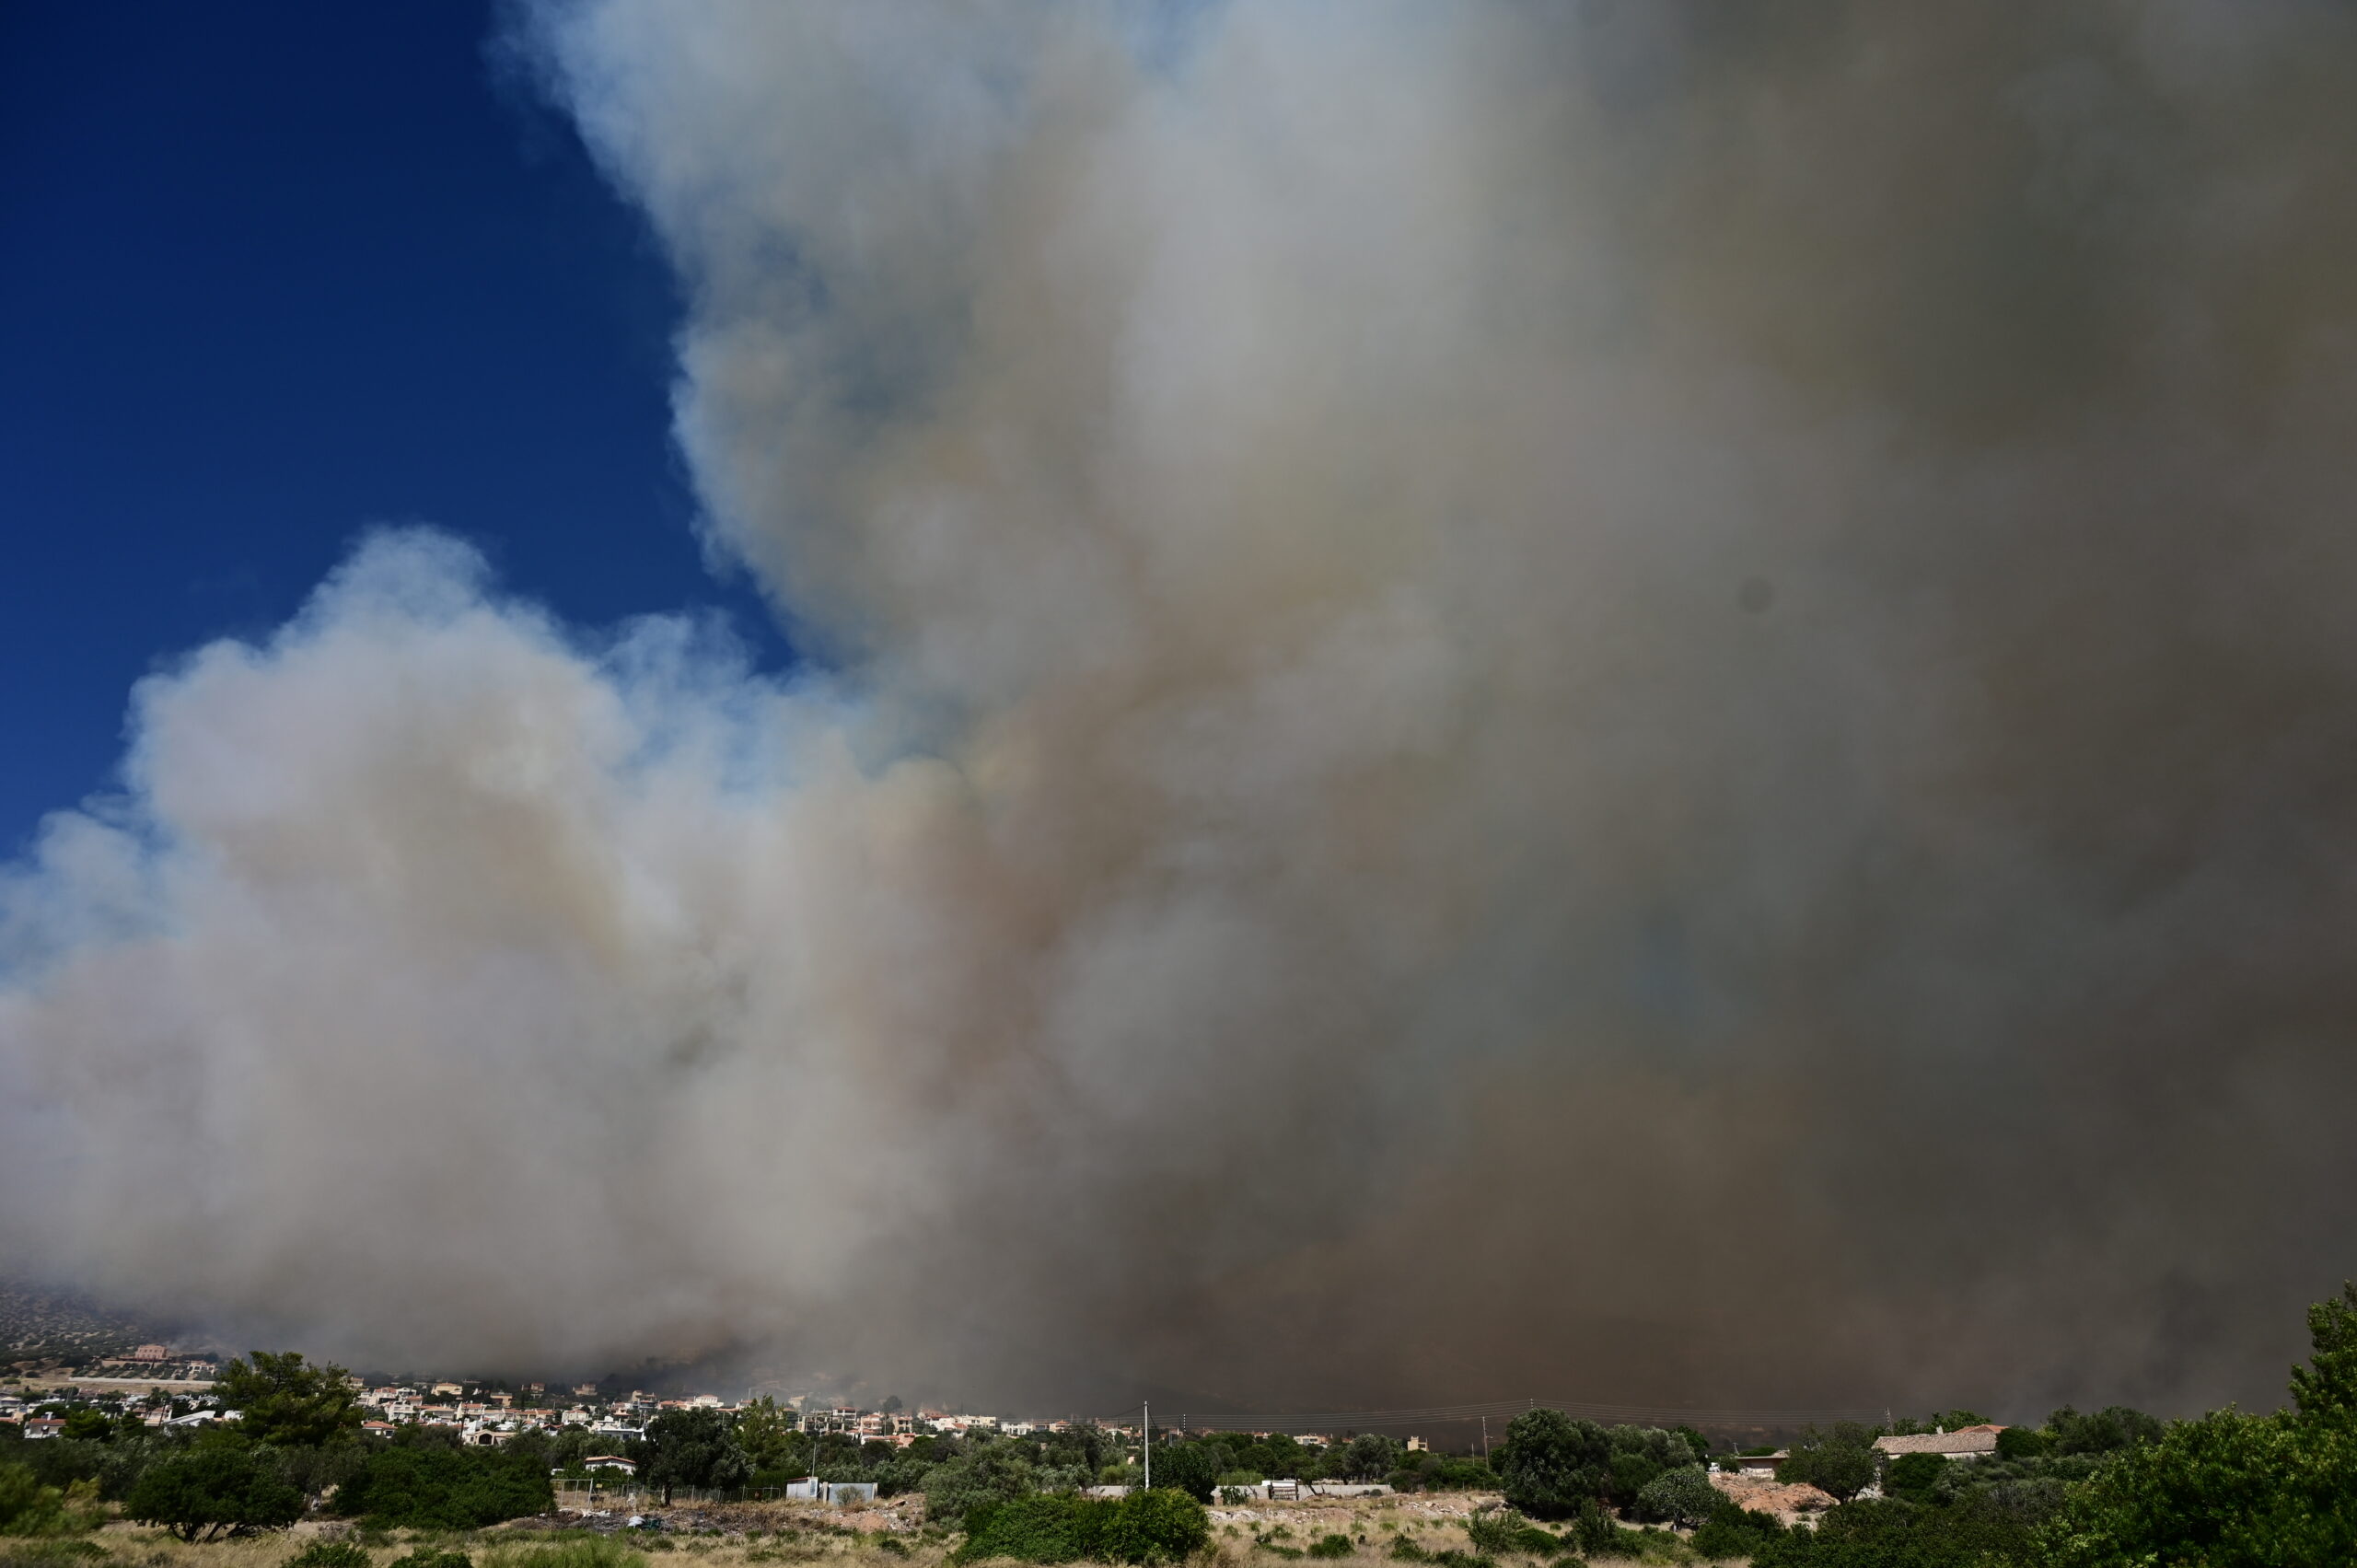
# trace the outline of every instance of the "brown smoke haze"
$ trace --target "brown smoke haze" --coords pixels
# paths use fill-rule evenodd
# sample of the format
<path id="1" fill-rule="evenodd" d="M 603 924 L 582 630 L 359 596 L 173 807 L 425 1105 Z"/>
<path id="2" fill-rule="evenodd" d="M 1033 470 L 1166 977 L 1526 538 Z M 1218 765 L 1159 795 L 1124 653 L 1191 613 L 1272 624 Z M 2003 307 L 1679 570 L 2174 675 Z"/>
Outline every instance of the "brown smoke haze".
<path id="1" fill-rule="evenodd" d="M 2357 17 L 2325 3 L 1028 6 L 594 0 L 518 12 L 511 30 L 668 249 L 687 295 L 676 409 L 714 555 L 754 571 L 815 663 L 789 683 L 750 676 L 711 631 L 658 620 L 590 635 L 501 594 L 467 547 L 428 531 L 378 535 L 272 641 L 208 646 L 137 691 L 124 795 L 61 815 L 0 889 L 0 1248 L 41 1275 L 372 1362 L 586 1370 L 728 1349 L 995 1403 L 1122 1401 L 1149 1385 L 1270 1409 L 1521 1397 L 2042 1411 L 2057 1400 L 2274 1404 L 2307 1302 L 2357 1270 Z"/>

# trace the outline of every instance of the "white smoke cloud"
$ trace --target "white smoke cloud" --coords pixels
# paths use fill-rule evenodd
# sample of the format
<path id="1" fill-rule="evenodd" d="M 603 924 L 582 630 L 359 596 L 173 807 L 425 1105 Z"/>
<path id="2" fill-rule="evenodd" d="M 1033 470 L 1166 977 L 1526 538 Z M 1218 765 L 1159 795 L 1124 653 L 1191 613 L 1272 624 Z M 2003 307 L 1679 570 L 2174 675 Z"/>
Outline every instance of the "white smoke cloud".
<path id="1" fill-rule="evenodd" d="M 843 6 L 604 0 L 528 13 L 518 34 L 668 249 L 688 292 L 677 418 L 717 549 L 748 561 L 826 668 L 787 688 L 749 675 L 714 632 L 658 620 L 591 640 L 495 593 L 466 549 L 429 533 L 377 537 L 266 647 L 218 645 L 141 690 L 125 798 L 58 819 L 6 893 L 6 1246 L 50 1273 L 375 1355 L 569 1365 L 749 1344 L 970 1390 L 1088 1389 L 1150 1377 L 1245 1400 L 1550 1392 L 1704 1400 L 2267 1397 L 2297 1318 L 2357 1244 L 2349 1156 L 2328 1124 L 2351 1090 L 2339 928 L 2350 679 L 2341 422 L 2357 362 L 2348 231 L 2320 197 L 2349 173 L 2346 19 L 2324 10 L 2084 6 L 2011 17 L 1823 5 L 1762 22 L 1697 8 Z"/>

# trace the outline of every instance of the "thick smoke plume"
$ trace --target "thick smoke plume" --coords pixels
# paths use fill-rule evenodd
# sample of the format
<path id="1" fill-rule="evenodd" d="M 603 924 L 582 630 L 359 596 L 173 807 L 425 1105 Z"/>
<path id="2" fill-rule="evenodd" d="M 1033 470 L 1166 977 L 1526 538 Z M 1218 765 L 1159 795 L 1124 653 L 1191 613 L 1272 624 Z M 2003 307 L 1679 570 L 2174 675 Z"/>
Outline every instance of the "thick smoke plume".
<path id="1" fill-rule="evenodd" d="M 0 903 L 0 1245 L 39 1272 L 374 1360 L 584 1368 L 734 1346 L 954 1398 L 1085 1401 L 1154 1385 L 1271 1405 L 1543 1396 L 1757 1404 L 2273 1400 L 2305 1302 L 2357 1269 L 2357 16 L 2328 4 L 1227 5 L 1153 8 L 593 0 L 517 13 L 511 31 L 668 249 L 687 293 L 677 421 L 718 555 L 749 564 L 817 661 L 791 684 L 749 676 L 713 631 L 656 620 L 592 638 L 500 594 L 466 547 L 427 532 L 377 536 L 272 641 L 209 646 L 138 691 L 124 794 L 54 818 Z"/>

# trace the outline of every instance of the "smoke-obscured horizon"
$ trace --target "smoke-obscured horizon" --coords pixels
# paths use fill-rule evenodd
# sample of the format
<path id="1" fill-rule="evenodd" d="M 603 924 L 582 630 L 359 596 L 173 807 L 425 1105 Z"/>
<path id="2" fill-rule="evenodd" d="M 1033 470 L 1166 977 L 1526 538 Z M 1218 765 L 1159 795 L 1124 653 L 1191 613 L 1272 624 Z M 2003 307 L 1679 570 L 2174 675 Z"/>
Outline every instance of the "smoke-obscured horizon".
<path id="1" fill-rule="evenodd" d="M 425 530 L 377 534 L 271 640 L 208 646 L 137 691 L 123 796 L 59 815 L 0 893 L 0 1249 L 36 1272 L 366 1360 L 602 1370 L 648 1355 L 735 1352 L 981 1400 L 1102 1401 L 1152 1385 L 1266 1409 L 1549 1395 L 1738 1406 L 2276 1402 L 2305 1304 L 2357 1270 L 2357 759 L 2351 413 L 2357 399 L 2357 17 L 2328 5 L 1622 6 L 892 6 L 592 0 L 518 11 L 513 34 L 667 248 L 685 288 L 677 422 L 716 558 L 749 567 L 816 660 L 789 681 L 751 675 L 712 628 L 661 619 L 592 633 L 503 594 L 468 545 Z"/>

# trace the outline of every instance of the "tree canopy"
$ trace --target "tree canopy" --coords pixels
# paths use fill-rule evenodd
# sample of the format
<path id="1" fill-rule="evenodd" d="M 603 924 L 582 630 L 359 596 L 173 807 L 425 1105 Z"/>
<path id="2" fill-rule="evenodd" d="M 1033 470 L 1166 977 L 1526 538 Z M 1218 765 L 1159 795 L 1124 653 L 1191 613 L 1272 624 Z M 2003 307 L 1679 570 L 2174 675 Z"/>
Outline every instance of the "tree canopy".
<path id="1" fill-rule="evenodd" d="M 331 1364 L 308 1365 L 300 1352 L 273 1353 L 254 1351 L 248 1359 L 232 1359 L 222 1370 L 214 1390 L 225 1408 L 240 1411 L 240 1432 L 255 1441 L 276 1445 L 322 1445 L 358 1429 L 363 1417 L 344 1368 Z"/>
<path id="2" fill-rule="evenodd" d="M 1782 1480 L 1815 1485 L 1843 1504 L 1851 1500 L 1877 1479 L 1877 1458 L 1871 1431 L 1859 1423 L 1837 1422 L 1829 1432 L 1819 1433 L 1813 1427 L 1806 1429 L 1778 1473 Z"/>
<path id="3" fill-rule="evenodd" d="M 2348 1283 L 2338 1299 L 2320 1303 L 2308 1313 L 2313 1352 L 2309 1364 L 2291 1375 L 2294 1408 L 2263 1417 L 2227 1410 L 2170 1425 L 2154 1439 L 2122 1449 L 2071 1493 L 2048 1537 L 2050 1560 L 2061 1568 L 2091 1568 L 2117 1562 L 2199 1562 L 2205 1568 L 2317 1568 L 2357 1562 L 2357 1283 Z"/>
<path id="4" fill-rule="evenodd" d="M 1525 1513 L 1543 1519 L 1574 1516 L 1582 1501 L 1593 1502 L 1605 1493 L 1613 1448 L 1604 1428 L 1552 1409 L 1539 1409 L 1515 1418 L 1492 1461 L 1507 1501 Z"/>
<path id="5" fill-rule="evenodd" d="M 162 1526 L 183 1541 L 209 1540 L 224 1534 L 243 1534 L 291 1525 L 304 1508 L 302 1495 L 284 1480 L 264 1452 L 238 1443 L 215 1443 L 158 1460 L 146 1468 L 126 1498 L 125 1513 L 137 1522 Z"/>
<path id="6" fill-rule="evenodd" d="M 396 1444 L 374 1447 L 336 1491 L 336 1511 L 382 1526 L 411 1528 L 478 1528 L 507 1519 L 545 1512 L 555 1505 L 548 1472 L 529 1452 Z"/>
<path id="7" fill-rule="evenodd" d="M 742 1487 L 749 1481 L 755 1467 L 744 1448 L 739 1446 L 727 1417 L 714 1408 L 666 1411 L 646 1423 L 645 1437 L 649 1457 L 642 1476 L 648 1483 L 663 1486 L 667 1499 L 675 1486 L 726 1490 Z"/>

